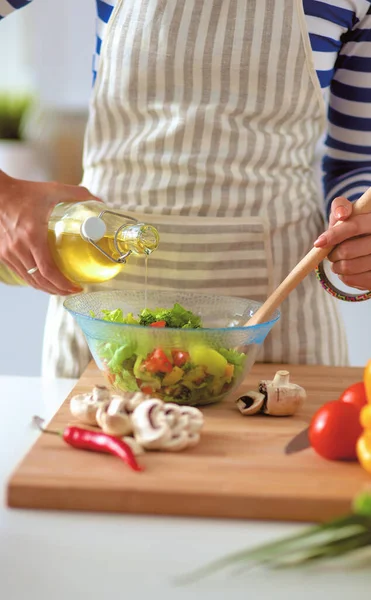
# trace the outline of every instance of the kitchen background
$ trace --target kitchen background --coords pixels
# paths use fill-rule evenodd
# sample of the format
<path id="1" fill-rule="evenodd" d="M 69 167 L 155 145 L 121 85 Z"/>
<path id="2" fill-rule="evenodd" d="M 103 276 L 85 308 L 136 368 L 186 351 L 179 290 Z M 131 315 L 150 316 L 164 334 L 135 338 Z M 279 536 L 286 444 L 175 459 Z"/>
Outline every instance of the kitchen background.
<path id="1" fill-rule="evenodd" d="M 34 0 L 30 6 L 11 15 L 0 23 L 0 97 L 4 92 L 31 93 L 37 96 L 39 109 L 33 111 L 27 121 L 24 141 L 5 141 L 0 138 L 0 168 L 12 175 L 25 179 L 44 180 L 50 179 L 64 181 L 68 183 L 78 183 L 81 176 L 81 160 L 82 140 L 91 86 L 91 69 L 94 46 L 95 17 L 95 0 Z M 1 285 L 0 296 L 1 331 L 0 358 L 0 374 L 11 375 L 36 376 L 40 374 L 40 368 L 43 327 L 48 301 L 47 295 L 32 289 Z M 352 365 L 363 366 L 371 356 L 371 301 L 355 305 L 339 303 L 346 325 Z"/>

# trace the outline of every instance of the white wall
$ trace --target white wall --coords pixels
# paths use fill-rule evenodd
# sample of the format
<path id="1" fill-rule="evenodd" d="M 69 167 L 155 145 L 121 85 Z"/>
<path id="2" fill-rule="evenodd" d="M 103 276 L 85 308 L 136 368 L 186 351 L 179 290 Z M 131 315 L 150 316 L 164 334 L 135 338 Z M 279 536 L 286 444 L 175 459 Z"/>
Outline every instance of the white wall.
<path id="1" fill-rule="evenodd" d="M 0 23 L 0 56 L 7 59 L 0 61 L 0 89 L 33 88 L 43 103 L 51 106 L 77 108 L 85 108 L 88 103 L 91 87 L 91 68 L 95 42 L 94 36 L 95 24 L 95 0 L 34 0 L 28 7 L 12 14 Z M 27 288 L 19 288 L 1 285 L 0 294 L 1 335 L 0 352 L 0 374 L 39 375 L 44 321 L 47 308 L 48 298 L 46 294 Z"/>
<path id="2" fill-rule="evenodd" d="M 0 23 L 0 55 L 7 60 L 0 60 L 0 88 L 33 86 L 43 103 L 57 106 L 78 108 L 85 107 L 88 103 L 91 86 L 91 68 L 95 42 L 95 0 L 34 0 L 30 5 L 12 14 Z"/>
<path id="3" fill-rule="evenodd" d="M 35 0 L 30 6 L 9 17 L 0 23 L 0 56 L 7 58 L 0 61 L 0 87 L 28 87 L 32 85 L 38 92 L 41 100 L 48 105 L 78 108 L 85 107 L 89 99 L 91 80 L 91 59 L 94 48 L 94 34 L 95 0 Z M 0 297 L 1 333 L 0 356 L 0 374 L 38 375 L 40 371 L 40 360 L 44 320 L 48 299 L 45 294 L 33 290 L 1 286 Z M 346 322 L 352 365 L 363 365 L 371 357 L 371 301 L 355 305 L 339 303 Z"/>

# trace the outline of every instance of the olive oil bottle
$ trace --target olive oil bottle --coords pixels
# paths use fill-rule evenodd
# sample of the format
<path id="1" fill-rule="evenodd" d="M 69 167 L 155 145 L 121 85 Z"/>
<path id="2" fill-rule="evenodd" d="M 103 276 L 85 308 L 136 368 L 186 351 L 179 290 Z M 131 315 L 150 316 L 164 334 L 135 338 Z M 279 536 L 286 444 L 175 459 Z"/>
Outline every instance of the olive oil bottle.
<path id="1" fill-rule="evenodd" d="M 131 255 L 147 257 L 158 247 L 159 235 L 156 228 L 145 223 L 141 223 L 119 211 L 111 210 L 104 204 L 94 200 L 76 203 L 60 203 L 54 209 L 49 220 L 48 231 L 48 242 L 54 260 L 57 266 L 67 279 L 73 283 L 81 285 L 101 283 L 112 279 L 117 276 Z M 12 285 L 27 285 L 21 279 L 4 265 L 0 264 L 0 282 Z"/>

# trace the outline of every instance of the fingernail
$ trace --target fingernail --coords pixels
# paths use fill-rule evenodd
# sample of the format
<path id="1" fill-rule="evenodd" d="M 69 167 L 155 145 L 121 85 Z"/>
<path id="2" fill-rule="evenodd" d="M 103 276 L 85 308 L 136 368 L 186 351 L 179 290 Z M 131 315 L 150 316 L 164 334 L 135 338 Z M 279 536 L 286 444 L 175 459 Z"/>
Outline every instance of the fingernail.
<path id="1" fill-rule="evenodd" d="M 343 206 L 341 206 L 337 208 L 335 212 L 335 217 L 338 219 L 342 219 L 348 216 L 348 210 Z"/>
<path id="2" fill-rule="evenodd" d="M 82 288 L 70 288 L 69 291 L 71 293 L 79 293 L 83 291 Z"/>
<path id="3" fill-rule="evenodd" d="M 327 243 L 327 235 L 325 234 L 321 234 L 314 243 L 315 246 L 320 247 L 325 247 Z"/>

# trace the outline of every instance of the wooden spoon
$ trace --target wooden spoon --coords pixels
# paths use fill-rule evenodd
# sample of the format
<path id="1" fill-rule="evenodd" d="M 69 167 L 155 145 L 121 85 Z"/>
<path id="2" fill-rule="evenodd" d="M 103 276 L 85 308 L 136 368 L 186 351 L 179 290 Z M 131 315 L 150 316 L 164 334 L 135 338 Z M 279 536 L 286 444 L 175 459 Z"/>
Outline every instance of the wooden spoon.
<path id="1" fill-rule="evenodd" d="M 246 327 L 260 324 L 267 321 L 287 297 L 311 271 L 315 269 L 328 255 L 332 251 L 333 247 L 319 248 L 313 247 L 308 253 L 296 266 L 249 320 L 245 325 Z M 353 205 L 352 215 L 357 215 L 371 212 L 371 186 Z M 335 226 L 340 225 L 338 221 Z"/>

